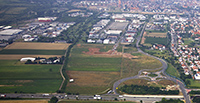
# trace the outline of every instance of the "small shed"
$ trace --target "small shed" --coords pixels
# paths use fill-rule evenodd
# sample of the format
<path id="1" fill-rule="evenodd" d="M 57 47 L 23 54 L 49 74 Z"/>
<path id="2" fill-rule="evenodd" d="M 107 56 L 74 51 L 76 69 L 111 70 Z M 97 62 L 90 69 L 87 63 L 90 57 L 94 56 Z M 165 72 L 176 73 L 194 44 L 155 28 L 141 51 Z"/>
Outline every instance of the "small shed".
<path id="1" fill-rule="evenodd" d="M 70 79 L 69 81 L 70 83 L 74 82 L 74 79 Z"/>

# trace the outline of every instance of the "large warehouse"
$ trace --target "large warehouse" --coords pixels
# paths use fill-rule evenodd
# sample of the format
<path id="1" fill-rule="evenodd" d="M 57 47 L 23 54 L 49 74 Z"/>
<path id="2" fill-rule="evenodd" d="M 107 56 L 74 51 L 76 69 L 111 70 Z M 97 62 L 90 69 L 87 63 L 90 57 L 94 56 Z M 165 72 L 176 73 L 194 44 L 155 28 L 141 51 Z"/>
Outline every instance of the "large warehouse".
<path id="1" fill-rule="evenodd" d="M 0 40 L 10 40 L 16 37 L 16 35 L 20 33 L 21 32 L 23 31 L 19 29 L 8 29 L 6 30 L 0 31 Z"/>

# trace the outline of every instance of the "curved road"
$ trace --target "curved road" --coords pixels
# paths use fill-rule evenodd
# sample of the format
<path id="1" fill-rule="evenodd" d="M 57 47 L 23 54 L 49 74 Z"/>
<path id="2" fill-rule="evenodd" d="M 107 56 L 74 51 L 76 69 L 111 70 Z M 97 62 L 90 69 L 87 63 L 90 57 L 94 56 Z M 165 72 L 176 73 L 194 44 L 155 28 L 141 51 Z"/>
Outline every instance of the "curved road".
<path id="1" fill-rule="evenodd" d="M 136 38 L 137 40 L 136 46 L 138 50 L 138 52 L 139 52 L 146 55 L 154 58 L 158 60 L 162 63 L 162 67 L 158 68 L 155 69 L 157 69 L 164 68 L 159 72 L 162 72 L 166 77 L 165 79 L 173 81 L 177 83 L 178 83 L 179 86 L 183 94 L 184 98 L 186 102 L 187 103 L 191 103 L 190 98 L 186 91 L 185 85 L 180 81 L 167 75 L 165 72 L 165 71 L 167 68 L 168 67 L 166 62 L 164 60 L 154 56 L 150 55 L 149 54 L 142 51 L 139 47 L 139 43 L 143 33 L 144 33 L 144 32 L 146 25 L 147 24 L 145 24 L 142 30 L 140 35 Z M 113 87 L 113 91 L 116 95 L 117 94 L 116 90 L 121 83 L 128 80 L 133 79 L 139 78 L 139 75 L 143 70 L 141 70 L 138 75 L 132 77 L 124 78 L 120 80 L 118 80 L 118 81 L 114 83 Z"/>

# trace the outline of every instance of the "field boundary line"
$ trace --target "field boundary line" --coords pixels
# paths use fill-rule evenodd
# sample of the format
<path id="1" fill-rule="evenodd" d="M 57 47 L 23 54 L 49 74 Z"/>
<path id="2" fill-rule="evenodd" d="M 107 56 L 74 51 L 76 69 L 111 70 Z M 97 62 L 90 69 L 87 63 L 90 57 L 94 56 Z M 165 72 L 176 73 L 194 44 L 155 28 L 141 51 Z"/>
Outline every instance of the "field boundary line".
<path id="1" fill-rule="evenodd" d="M 68 51 L 68 48 L 67 48 L 64 55 L 65 57 L 65 58 L 62 65 L 60 69 L 60 73 L 63 79 L 63 80 L 59 88 L 59 90 L 61 90 L 66 79 L 65 76 L 64 77 L 62 70 L 63 72 L 64 63 L 65 65 L 66 55 Z"/>

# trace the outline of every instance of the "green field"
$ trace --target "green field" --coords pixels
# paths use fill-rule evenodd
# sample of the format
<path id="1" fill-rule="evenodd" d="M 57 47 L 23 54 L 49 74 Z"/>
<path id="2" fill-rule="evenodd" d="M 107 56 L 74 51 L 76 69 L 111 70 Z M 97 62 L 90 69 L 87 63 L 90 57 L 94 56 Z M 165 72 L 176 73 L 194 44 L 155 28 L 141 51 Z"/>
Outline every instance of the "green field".
<path id="1" fill-rule="evenodd" d="M 24 49 L 4 49 L 0 51 L 0 54 L 25 54 L 40 55 L 64 55 L 65 54 L 65 50 L 38 50 Z"/>
<path id="2" fill-rule="evenodd" d="M 190 85 L 186 85 L 188 86 L 186 87 L 193 88 L 199 89 L 200 87 L 200 81 L 199 80 L 187 79 L 185 80 L 189 80 L 191 83 Z"/>
<path id="3" fill-rule="evenodd" d="M 0 24 L 3 25 L 7 25 L 17 23 L 21 21 L 22 21 L 34 18 L 38 16 L 44 16 L 43 14 L 47 15 L 45 16 L 52 14 L 50 15 L 55 14 L 50 12 L 55 6 L 51 5 L 54 4 L 55 0 L 35 0 L 32 2 L 29 0 L 0 0 Z M 38 14 L 35 14 L 36 13 Z"/>
<path id="4" fill-rule="evenodd" d="M 152 37 L 144 37 L 146 38 L 145 43 L 155 44 L 156 43 L 160 44 L 165 45 L 168 43 L 167 40 L 167 38 L 158 38 L 154 37 L 156 38 Z"/>
<path id="5" fill-rule="evenodd" d="M 69 59 L 68 65 L 66 69 L 69 77 L 75 78 L 75 82 L 73 83 L 68 83 L 67 87 L 66 88 L 66 93 L 70 93 L 74 94 L 78 93 L 79 94 L 96 94 L 101 93 L 109 88 L 112 88 L 113 83 L 118 79 L 127 77 L 137 75 L 139 70 L 144 69 L 154 69 L 162 66 L 161 62 L 153 58 L 147 56 L 140 53 L 133 53 L 131 54 L 135 56 L 135 58 L 130 59 L 127 57 L 122 58 L 122 56 L 120 55 L 116 55 L 112 57 L 111 55 L 102 55 L 94 54 L 96 55 L 85 54 L 85 52 L 89 52 L 89 48 L 91 50 L 90 48 L 99 48 L 99 52 L 106 52 L 111 49 L 112 49 L 112 45 L 92 44 L 81 44 L 74 46 L 71 52 Z M 134 50 L 132 51 L 135 52 L 135 48 L 133 47 L 127 47 Z M 120 52 L 120 48 L 119 51 L 117 52 Z M 131 50 L 128 51 L 132 52 Z"/>
<path id="6" fill-rule="evenodd" d="M 184 45 L 189 45 L 194 42 L 196 42 L 190 38 L 183 38 L 184 42 Z"/>
<path id="7" fill-rule="evenodd" d="M 133 47 L 134 44 L 130 45 L 125 45 L 124 47 L 122 46 L 123 45 L 118 46 L 117 50 L 118 52 L 122 52 L 123 47 L 124 48 L 124 52 L 124 53 L 128 53 L 137 52 L 138 51 L 136 47 Z"/>
<path id="8" fill-rule="evenodd" d="M 105 57 L 97 57 L 90 55 L 85 55 L 83 52 L 83 51 L 88 52 L 89 50 L 87 49 L 92 48 L 98 48 L 100 49 L 99 52 L 105 52 L 111 49 L 113 47 L 110 45 L 106 45 L 108 46 L 102 45 L 92 45 L 88 44 L 90 45 L 83 45 L 80 47 L 76 46 L 72 49 L 70 58 L 69 59 L 68 67 L 67 70 L 84 71 L 119 71 L 120 69 L 121 58 Z"/>
<path id="9" fill-rule="evenodd" d="M 3 93 L 12 93 L 17 92 L 17 93 L 21 92 L 30 93 L 34 93 L 51 92 L 55 92 L 59 87 L 62 81 L 62 79 L 59 72 L 61 65 L 28 65 L 22 64 L 18 61 L 14 60 L 0 60 L 0 86 L 0 91 Z"/>
<path id="10" fill-rule="evenodd" d="M 57 103 L 135 103 L 137 102 L 126 101 L 128 102 L 124 101 L 103 101 L 105 100 L 96 101 L 92 100 L 92 102 L 90 99 L 90 101 L 76 100 L 70 100 L 66 101 L 60 101 Z"/>
<path id="11" fill-rule="evenodd" d="M 107 86 L 70 86 L 66 88 L 68 94 L 69 93 L 74 93 L 85 94 L 89 94 L 93 95 L 96 94 L 100 94 L 104 91 L 110 87 Z"/>
<path id="12" fill-rule="evenodd" d="M 172 64 L 168 63 L 168 67 L 166 71 L 167 73 L 178 78 L 180 77 L 180 75 L 178 71 Z"/>
<path id="13" fill-rule="evenodd" d="M 102 57 L 70 57 L 70 61 L 68 65 L 68 69 L 67 70 L 83 71 L 118 71 L 120 70 L 120 66 L 121 58 L 108 58 L 104 57 L 106 58 Z"/>
<path id="14" fill-rule="evenodd" d="M 122 77 L 124 77 L 133 76 L 138 74 L 138 70 L 139 71 L 143 69 L 149 69 L 149 70 L 161 67 L 162 66 L 161 62 L 156 59 L 149 57 L 145 55 L 139 54 L 141 53 L 136 53 L 137 56 L 138 54 L 138 58 L 135 58 L 131 60 L 126 58 L 123 59 L 122 66 Z M 134 56 L 134 53 L 133 54 Z"/>

